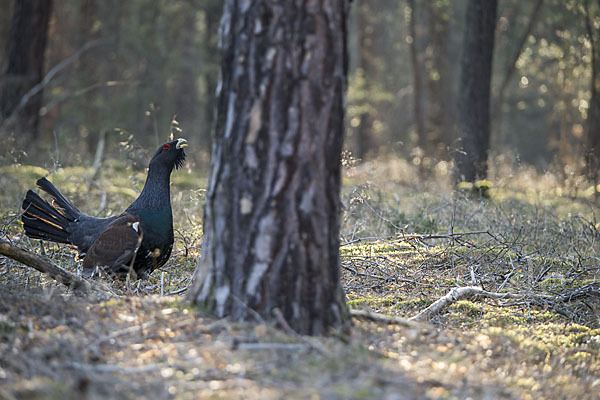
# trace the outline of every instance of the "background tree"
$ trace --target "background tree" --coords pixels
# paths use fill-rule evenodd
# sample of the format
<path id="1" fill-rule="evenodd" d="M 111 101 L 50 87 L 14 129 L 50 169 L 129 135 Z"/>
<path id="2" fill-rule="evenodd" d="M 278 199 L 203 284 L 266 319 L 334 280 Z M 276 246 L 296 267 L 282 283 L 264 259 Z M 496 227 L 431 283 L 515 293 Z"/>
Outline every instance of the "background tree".
<path id="1" fill-rule="evenodd" d="M 66 0 L 53 4 L 45 56 L 43 77 L 57 66 L 61 66 L 45 85 L 40 112 L 40 134 L 35 141 L 16 142 L 19 134 L 0 120 L 0 137 L 11 145 L 0 147 L 0 163 L 45 164 L 54 142 L 51 133 L 56 131 L 63 165 L 90 165 L 100 137 L 105 132 L 107 157 L 123 149 L 122 143 L 138 142 L 137 148 L 154 145 L 157 134 L 164 137 L 175 114 L 194 151 L 196 166 L 207 166 L 219 63 L 216 45 L 222 2 L 218 0 L 133 0 L 125 2 L 113 0 Z M 414 10 L 407 1 L 381 0 L 354 0 L 350 11 L 348 117 L 346 147 L 365 161 L 382 156 L 407 159 L 435 172 L 450 171 L 453 166 L 459 93 L 463 92 L 460 75 L 468 0 L 415 1 Z M 567 177 L 584 171 L 588 126 L 592 103 L 590 43 L 583 0 L 506 0 L 498 4 L 498 23 L 495 35 L 492 74 L 493 119 L 489 147 L 492 158 L 502 154 L 503 159 L 551 170 Z M 0 0 L 0 64 L 6 67 L 14 0 Z M 425 136 L 418 134 L 413 98 L 415 91 L 411 53 L 413 44 L 422 81 L 421 104 Z M 597 31 L 596 1 L 590 1 L 592 28 Z M 415 35 L 410 35 L 410 18 L 415 22 Z"/>
<path id="2" fill-rule="evenodd" d="M 600 166 L 600 62 L 600 35 L 598 35 L 598 25 L 600 21 L 600 2 L 591 5 L 589 0 L 585 0 L 586 26 L 589 38 L 591 58 L 591 82 L 590 87 L 591 95 L 588 115 L 587 132 L 587 165 L 590 177 L 595 187 L 598 183 L 599 172 Z M 594 193 L 598 193 L 597 187 Z"/>
<path id="3" fill-rule="evenodd" d="M 426 133 L 425 122 L 423 108 L 423 79 L 422 75 L 424 68 L 423 60 L 417 47 L 417 32 L 416 11 L 415 0 L 407 0 L 408 8 L 408 21 L 410 37 L 408 41 L 409 42 L 412 70 L 413 82 L 412 86 L 413 90 L 413 106 L 414 118 L 418 140 L 418 144 L 421 151 L 426 151 L 429 146 L 429 142 Z"/>
<path id="4" fill-rule="evenodd" d="M 343 328 L 349 321 L 340 282 L 339 248 L 341 153 L 344 131 L 344 98 L 347 68 L 346 39 L 346 20 L 348 4 L 345 0 L 332 0 L 308 3 L 297 0 L 279 4 L 267 1 L 254 1 L 250 6 L 230 0 L 225 2 L 220 32 L 222 51 L 221 78 L 209 184 L 206 197 L 202 259 L 189 295 L 193 301 L 206 305 L 220 317 L 229 316 L 235 319 L 253 318 L 251 309 L 268 319 L 277 307 L 294 330 L 304 334 L 325 334 L 332 328 Z"/>
<path id="5" fill-rule="evenodd" d="M 52 0 L 16 0 L 14 4 L 10 31 L 8 35 L 8 41 L 2 77 L 0 81 L 0 120 L 13 117 L 17 131 L 24 133 L 29 138 L 36 138 L 38 134 L 39 116 L 42 105 L 42 86 L 34 93 L 29 93 L 29 98 L 24 98 L 29 91 L 42 81 L 44 70 L 45 53 L 52 4 Z"/>
<path id="6" fill-rule="evenodd" d="M 459 150 L 456 155 L 457 176 L 459 180 L 472 181 L 485 178 L 487 174 L 487 161 L 489 148 L 490 128 L 490 89 L 492 69 L 492 60 L 494 45 L 494 35 L 496 23 L 497 0 L 469 0 L 465 24 L 464 45 L 461 67 L 461 90 L 459 96 L 459 110 L 458 133 L 460 139 Z"/>

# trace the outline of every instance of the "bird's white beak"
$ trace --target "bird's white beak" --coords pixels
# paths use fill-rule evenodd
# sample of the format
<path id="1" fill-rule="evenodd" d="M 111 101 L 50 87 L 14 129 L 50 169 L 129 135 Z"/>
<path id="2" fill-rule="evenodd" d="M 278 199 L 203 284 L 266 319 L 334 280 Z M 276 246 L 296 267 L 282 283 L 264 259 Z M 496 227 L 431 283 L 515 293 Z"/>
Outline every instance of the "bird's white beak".
<path id="1" fill-rule="evenodd" d="M 177 141 L 176 145 L 176 149 L 179 149 L 184 148 L 188 146 L 187 140 L 186 140 L 182 138 L 178 138 Z"/>

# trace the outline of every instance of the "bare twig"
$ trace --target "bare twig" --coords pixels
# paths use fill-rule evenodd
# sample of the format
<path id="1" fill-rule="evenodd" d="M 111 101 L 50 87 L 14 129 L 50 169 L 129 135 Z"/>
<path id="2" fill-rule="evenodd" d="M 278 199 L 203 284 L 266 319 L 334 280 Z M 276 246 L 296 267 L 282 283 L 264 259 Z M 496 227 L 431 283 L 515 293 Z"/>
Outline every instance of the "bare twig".
<path id="1" fill-rule="evenodd" d="M 53 135 L 55 148 L 55 158 L 52 169 L 47 173 L 45 177 L 49 176 L 55 172 L 59 166 L 59 149 L 58 140 L 57 136 L 56 131 L 53 131 Z"/>
<path id="2" fill-rule="evenodd" d="M 264 343 L 261 342 L 257 343 L 240 343 L 237 348 L 245 350 L 274 350 L 279 351 L 284 350 L 293 351 L 304 350 L 312 347 L 306 344 L 296 343 L 278 343 L 280 342 Z"/>
<path id="3" fill-rule="evenodd" d="M 53 67 L 49 71 L 42 80 L 42 81 L 29 90 L 21 99 L 13 114 L 15 115 L 28 103 L 30 99 L 46 87 L 55 75 L 74 62 L 79 59 L 82 54 L 86 51 L 102 42 L 101 40 L 96 40 L 85 43 L 83 46 L 70 56 L 60 62 Z"/>
<path id="4" fill-rule="evenodd" d="M 92 181 L 96 181 L 100 174 L 100 170 L 102 163 L 102 158 L 103 158 L 106 141 L 106 131 L 101 129 L 99 136 L 98 142 L 93 162 L 93 166 Z"/>
<path id="5" fill-rule="evenodd" d="M 453 239 L 460 238 L 464 236 L 486 234 L 490 236 L 495 239 L 497 238 L 488 230 L 483 231 L 459 232 L 454 232 L 447 234 L 437 234 L 419 235 L 413 234 L 415 235 L 408 235 L 402 234 L 400 241 L 420 240 L 433 239 Z"/>
<path id="6" fill-rule="evenodd" d="M 183 293 L 188 290 L 188 286 L 182 288 L 166 293 L 166 297 L 167 296 L 175 295 Z"/>

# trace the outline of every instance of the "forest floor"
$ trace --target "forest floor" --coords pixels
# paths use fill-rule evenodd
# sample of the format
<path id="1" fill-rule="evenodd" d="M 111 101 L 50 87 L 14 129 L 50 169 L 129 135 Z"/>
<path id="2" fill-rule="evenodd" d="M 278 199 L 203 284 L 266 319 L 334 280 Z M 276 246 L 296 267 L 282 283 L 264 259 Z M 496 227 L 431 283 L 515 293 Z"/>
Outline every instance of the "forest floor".
<path id="1" fill-rule="evenodd" d="M 170 262 L 144 282 L 106 282 L 110 295 L 76 294 L 35 271 L 5 258 L 0 258 L 0 399 L 208 398 L 227 399 L 595 399 L 600 391 L 600 321 L 599 204 L 582 178 L 542 173 L 498 159 L 491 174 L 492 187 L 451 189 L 445 162 L 436 164 L 427 178 L 420 178 L 415 167 L 398 159 L 346 167 L 343 192 L 344 210 L 341 255 L 344 286 L 351 309 L 372 311 L 384 316 L 406 318 L 415 316 L 457 287 L 476 286 L 492 294 L 450 299 L 447 305 L 431 315 L 428 322 L 406 324 L 401 321 L 354 318 L 351 335 L 322 338 L 298 337 L 263 321 L 241 323 L 211 318 L 185 302 L 185 291 L 200 254 L 204 179 L 189 171 L 176 171 L 173 176 L 173 208 L 175 212 L 176 248 Z M 58 169 L 50 178 L 81 210 L 97 216 L 117 213 L 130 202 L 143 183 L 144 173 L 122 169 L 108 161 L 104 175 L 91 184 L 89 169 Z M 36 167 L 12 165 L 0 168 L 0 185 L 5 189 L 0 196 L 0 237 L 45 256 L 75 273 L 79 265 L 71 248 L 26 239 L 22 234 L 18 214 L 23 195 L 46 170 Z"/>

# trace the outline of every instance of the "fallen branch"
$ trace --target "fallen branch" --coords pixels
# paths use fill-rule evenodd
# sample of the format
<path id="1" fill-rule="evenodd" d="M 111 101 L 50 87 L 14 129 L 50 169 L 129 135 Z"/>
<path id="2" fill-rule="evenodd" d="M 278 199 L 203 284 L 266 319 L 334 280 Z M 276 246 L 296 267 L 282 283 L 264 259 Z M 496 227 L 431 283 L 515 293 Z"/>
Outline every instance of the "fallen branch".
<path id="1" fill-rule="evenodd" d="M 592 295 L 600 297 L 600 291 L 592 284 L 590 284 L 567 293 L 558 295 L 545 295 L 529 293 L 507 293 L 489 292 L 477 286 L 471 286 L 454 288 L 447 294 L 416 315 L 408 319 L 411 321 L 428 321 L 440 313 L 442 309 L 462 299 L 477 297 L 506 300 L 504 299 L 529 300 L 529 302 L 541 305 L 553 303 L 568 302 L 578 298 Z"/>
<path id="2" fill-rule="evenodd" d="M 408 328 L 423 329 L 429 329 L 428 327 L 421 324 L 410 319 L 376 313 L 368 310 L 350 310 L 350 315 L 355 318 L 359 318 L 368 320 L 380 323 L 390 324 L 403 326 Z"/>
<path id="3" fill-rule="evenodd" d="M 439 299 L 416 315 L 410 318 L 410 321 L 428 321 L 440 313 L 442 309 L 462 299 L 471 297 L 482 294 L 484 292 L 482 288 L 473 286 L 466 287 L 454 288 L 447 294 Z"/>
<path id="4" fill-rule="evenodd" d="M 14 246 L 7 241 L 0 239 L 0 255 L 10 258 L 36 270 L 46 274 L 51 278 L 60 283 L 76 291 L 85 292 L 89 292 L 93 290 L 99 291 L 105 294 L 110 294 L 106 291 L 101 289 L 87 281 L 60 267 L 52 263 L 43 257 L 29 252 L 18 247 Z"/>
<path id="5" fill-rule="evenodd" d="M 258 343 L 240 343 L 237 348 L 244 350 L 250 350 L 259 351 L 263 350 L 288 351 L 298 351 L 302 350 L 311 349 L 315 347 L 308 344 L 298 343 L 277 343 L 279 342 L 269 343 L 260 342 Z"/>

